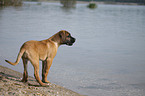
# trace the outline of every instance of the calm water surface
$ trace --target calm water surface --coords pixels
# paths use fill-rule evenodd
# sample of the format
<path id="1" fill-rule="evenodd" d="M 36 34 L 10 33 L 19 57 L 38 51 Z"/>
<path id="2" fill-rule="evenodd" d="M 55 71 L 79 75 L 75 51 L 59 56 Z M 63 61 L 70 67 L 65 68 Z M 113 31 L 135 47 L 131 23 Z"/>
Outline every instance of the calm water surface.
<path id="1" fill-rule="evenodd" d="M 30 40 L 42 40 L 48 38 L 60 30 L 64 29 L 69 31 L 77 40 L 75 44 L 71 47 L 66 46 L 62 46 L 58 49 L 58 53 L 54 60 L 48 76 L 48 80 L 53 83 L 63 86 L 77 92 L 81 94 L 92 96 L 145 96 L 145 6 L 139 6 L 117 5 L 98 5 L 98 8 L 93 10 L 87 8 L 85 4 L 77 4 L 77 8 L 73 9 L 66 9 L 62 7 L 59 3 L 43 3 L 40 5 L 34 2 L 25 2 L 22 7 L 8 7 L 0 9 L 0 65 L 13 69 L 22 73 L 23 71 L 23 65 L 21 60 L 17 66 L 12 66 L 6 63 L 4 60 L 7 59 L 11 61 L 15 61 L 18 53 L 19 49 L 24 42 Z M 33 68 L 30 63 L 28 70 L 29 75 L 33 76 Z M 41 63 L 40 66 L 41 69 Z"/>

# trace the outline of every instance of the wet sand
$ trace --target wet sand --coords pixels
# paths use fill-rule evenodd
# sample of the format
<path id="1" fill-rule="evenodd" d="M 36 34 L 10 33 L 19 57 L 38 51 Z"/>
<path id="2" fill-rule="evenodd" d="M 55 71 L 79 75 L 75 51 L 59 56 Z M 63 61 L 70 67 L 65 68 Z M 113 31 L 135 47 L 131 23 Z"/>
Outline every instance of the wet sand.
<path id="1" fill-rule="evenodd" d="M 29 78 L 28 83 L 25 83 L 21 82 L 22 75 L 23 74 L 18 72 L 2 66 L 0 66 L 0 95 L 3 96 L 13 96 L 11 95 L 18 96 L 27 96 L 29 95 L 40 96 L 44 95 L 42 96 L 81 96 L 81 95 L 68 89 L 62 87 L 51 83 L 48 84 L 50 84 L 49 87 L 43 87 L 38 84 L 35 79 L 29 76 Z"/>

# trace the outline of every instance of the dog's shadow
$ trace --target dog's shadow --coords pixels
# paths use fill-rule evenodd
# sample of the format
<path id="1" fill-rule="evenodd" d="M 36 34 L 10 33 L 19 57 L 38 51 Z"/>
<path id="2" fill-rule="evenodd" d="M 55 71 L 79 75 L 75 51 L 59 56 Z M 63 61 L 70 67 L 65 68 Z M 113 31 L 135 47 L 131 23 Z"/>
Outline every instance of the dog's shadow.
<path id="1" fill-rule="evenodd" d="M 20 77 L 19 77 L 12 75 L 1 72 L 0 73 L 0 81 L 7 82 L 9 82 L 9 79 L 11 81 L 15 81 L 19 83 L 23 83 L 25 85 L 37 87 L 49 87 L 49 85 L 47 86 L 42 86 L 37 83 L 36 80 L 31 79 L 27 80 L 31 82 L 25 82 L 27 83 L 22 82 Z"/>
<path id="2" fill-rule="evenodd" d="M 19 81 L 20 78 L 15 76 L 11 75 L 1 72 L 0 73 L 0 80 L 2 80 L 3 82 L 4 78 L 5 78 L 9 80 L 16 81 L 20 82 Z"/>
<path id="3" fill-rule="evenodd" d="M 49 87 L 49 85 L 44 86 L 32 84 L 28 83 L 29 86 L 40 87 Z"/>

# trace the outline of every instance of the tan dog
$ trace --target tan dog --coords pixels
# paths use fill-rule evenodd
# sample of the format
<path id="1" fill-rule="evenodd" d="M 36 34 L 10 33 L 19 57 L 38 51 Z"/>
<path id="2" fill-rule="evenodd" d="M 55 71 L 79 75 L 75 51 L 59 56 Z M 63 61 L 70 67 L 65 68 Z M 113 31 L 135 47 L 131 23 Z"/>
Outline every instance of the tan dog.
<path id="1" fill-rule="evenodd" d="M 75 38 L 71 37 L 70 33 L 64 30 L 62 30 L 60 31 L 48 39 L 40 41 L 35 41 L 33 40 L 25 42 L 20 49 L 20 51 L 18 55 L 15 63 L 9 62 L 11 61 L 6 60 L 4 60 L 12 65 L 17 65 L 22 57 L 24 68 L 24 70 L 22 82 L 27 82 L 28 80 L 27 65 L 28 61 L 30 61 L 34 68 L 34 75 L 38 83 L 43 86 L 47 85 L 46 83 L 50 82 L 48 81 L 47 80 L 47 76 L 53 60 L 56 55 L 58 47 L 63 44 L 69 45 L 69 46 L 73 45 L 74 41 L 75 43 Z M 39 73 L 39 60 L 43 61 L 42 62 L 42 81 L 40 80 Z"/>

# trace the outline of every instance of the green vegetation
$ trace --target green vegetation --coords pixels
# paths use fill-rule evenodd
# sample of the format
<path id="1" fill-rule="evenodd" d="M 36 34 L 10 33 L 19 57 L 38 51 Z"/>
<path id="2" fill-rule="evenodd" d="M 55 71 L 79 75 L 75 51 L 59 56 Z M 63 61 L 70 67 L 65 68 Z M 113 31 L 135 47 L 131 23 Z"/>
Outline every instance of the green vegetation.
<path id="1" fill-rule="evenodd" d="M 87 7 L 92 9 L 97 8 L 97 7 L 96 3 L 89 3 L 89 5 Z"/>
<path id="2" fill-rule="evenodd" d="M 22 1 L 37 1 L 35 2 L 40 1 L 60 1 L 63 6 L 66 7 L 75 7 L 76 3 L 77 0 L 5 0 L 0 0 L 0 6 L 10 6 L 10 5 L 14 6 L 18 6 L 22 5 Z M 125 4 L 128 3 L 128 4 L 131 3 L 137 3 L 135 4 L 145 5 L 145 0 L 93 0 L 94 2 L 98 1 L 96 2 L 112 3 L 112 4 L 119 3 Z M 89 8 L 93 8 L 98 7 L 93 4 L 89 4 L 88 6 Z M 78 0 L 79 1 L 85 1 L 90 2 L 90 0 Z"/>
<path id="3" fill-rule="evenodd" d="M 22 0 L 0 0 L 0 6 L 10 6 L 10 5 L 14 6 L 18 6 L 22 5 Z"/>
<path id="4" fill-rule="evenodd" d="M 60 0 L 60 3 L 65 7 L 75 7 L 76 3 L 76 0 Z"/>

